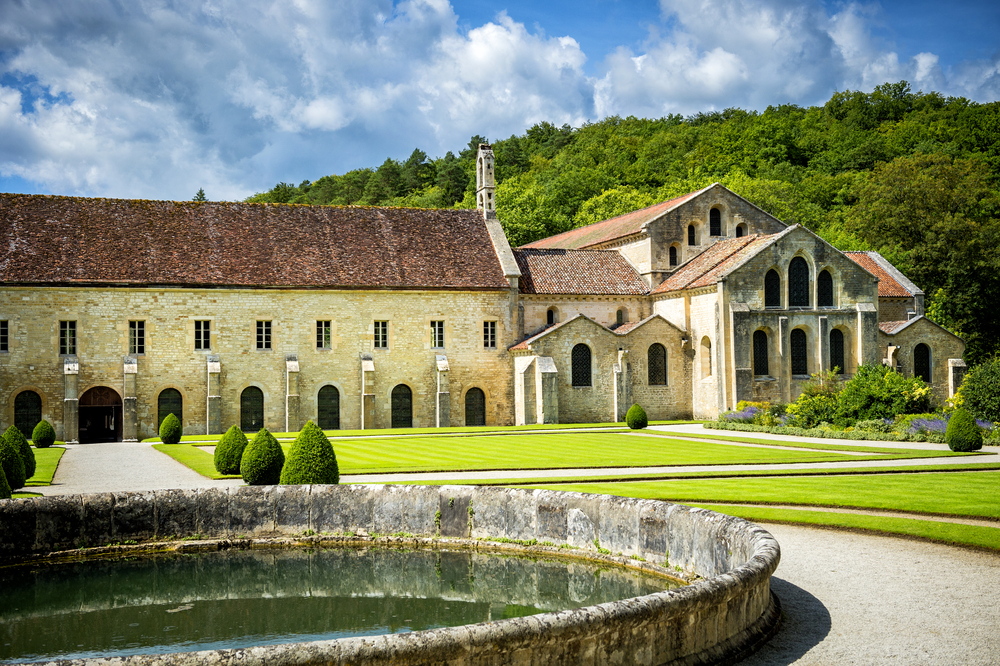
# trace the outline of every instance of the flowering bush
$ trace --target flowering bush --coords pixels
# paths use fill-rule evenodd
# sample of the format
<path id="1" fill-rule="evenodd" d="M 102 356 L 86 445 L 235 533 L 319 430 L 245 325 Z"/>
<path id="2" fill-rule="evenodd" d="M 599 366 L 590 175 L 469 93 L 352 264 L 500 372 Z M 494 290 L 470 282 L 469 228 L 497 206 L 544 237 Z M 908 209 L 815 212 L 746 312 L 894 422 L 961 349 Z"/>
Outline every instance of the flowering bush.
<path id="1" fill-rule="evenodd" d="M 906 377 L 888 367 L 880 365 L 861 365 L 853 378 L 846 383 L 840 395 L 835 422 L 842 426 L 852 425 L 855 421 L 892 418 L 900 414 L 926 413 L 930 411 L 932 401 L 930 387 L 919 377 Z"/>

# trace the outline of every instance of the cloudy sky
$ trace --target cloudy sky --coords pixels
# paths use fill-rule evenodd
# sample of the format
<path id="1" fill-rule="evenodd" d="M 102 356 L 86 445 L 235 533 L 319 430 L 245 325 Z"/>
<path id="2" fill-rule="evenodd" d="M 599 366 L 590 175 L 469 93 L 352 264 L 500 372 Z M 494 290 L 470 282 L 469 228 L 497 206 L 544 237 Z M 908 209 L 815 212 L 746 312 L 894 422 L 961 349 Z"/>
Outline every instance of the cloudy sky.
<path id="1" fill-rule="evenodd" d="M 655 117 L 737 107 L 762 110 L 772 103 L 821 104 L 836 90 L 869 90 L 883 82 L 907 79 L 915 90 L 934 90 L 983 102 L 1000 100 L 1000 3 L 994 1 L 887 0 L 881 3 L 771 0 L 423 0 L 0 0 L 0 191 L 187 200 L 202 186 L 211 199 L 240 199 L 282 181 L 295 182 L 381 163 L 387 156 L 403 159 L 417 146 L 434 156 L 461 149 L 473 133 L 501 139 L 543 120 L 574 125 L 616 114 Z"/>

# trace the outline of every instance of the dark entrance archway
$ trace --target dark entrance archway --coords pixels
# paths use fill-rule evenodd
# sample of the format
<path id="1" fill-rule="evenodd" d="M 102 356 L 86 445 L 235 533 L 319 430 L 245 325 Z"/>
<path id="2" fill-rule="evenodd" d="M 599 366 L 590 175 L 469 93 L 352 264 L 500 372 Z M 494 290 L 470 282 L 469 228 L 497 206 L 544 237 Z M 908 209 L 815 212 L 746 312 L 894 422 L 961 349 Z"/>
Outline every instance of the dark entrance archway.
<path id="1" fill-rule="evenodd" d="M 485 411 L 485 395 L 481 388 L 473 387 L 468 390 L 465 399 L 465 426 L 486 426 Z"/>
<path id="2" fill-rule="evenodd" d="M 79 400 L 79 439 L 80 443 L 97 442 L 122 441 L 122 401 L 118 393 L 109 387 L 100 386 L 91 388 L 82 395 Z"/>
<path id="3" fill-rule="evenodd" d="M 408 428 L 412 427 L 412 392 L 410 388 L 404 384 L 400 384 L 393 389 L 391 395 L 391 428 Z"/>
<path id="4" fill-rule="evenodd" d="M 41 415 L 42 407 L 41 399 L 37 392 L 27 390 L 18 394 L 15 399 L 15 425 L 22 433 L 26 439 L 31 439 L 35 427 L 42 419 Z"/>

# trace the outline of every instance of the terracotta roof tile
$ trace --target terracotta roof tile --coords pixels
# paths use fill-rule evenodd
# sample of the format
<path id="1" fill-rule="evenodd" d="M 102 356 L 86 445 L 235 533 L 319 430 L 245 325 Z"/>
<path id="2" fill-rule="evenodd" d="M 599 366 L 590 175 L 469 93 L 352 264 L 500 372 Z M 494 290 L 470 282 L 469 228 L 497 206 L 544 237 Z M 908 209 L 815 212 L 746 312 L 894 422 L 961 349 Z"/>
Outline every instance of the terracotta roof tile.
<path id="1" fill-rule="evenodd" d="M 441 210 L 125 200 L 0 194 L 0 283 L 249 286 L 355 288 L 509 289 L 481 214 L 473 210 Z"/>
<path id="2" fill-rule="evenodd" d="M 879 297 L 888 298 L 905 298 L 914 296 L 914 294 L 902 284 L 879 263 L 874 255 L 881 256 L 874 252 L 855 251 L 844 253 L 847 257 L 865 269 L 879 279 L 878 292 Z"/>
<path id="3" fill-rule="evenodd" d="M 635 270 L 621 254 L 612 250 L 520 249 L 513 251 L 521 274 L 520 291 L 525 294 L 587 294 L 640 295 L 648 293 L 646 284 Z"/>
<path id="4" fill-rule="evenodd" d="M 561 234 L 526 244 L 523 248 L 540 248 L 581 249 L 638 233 L 646 223 L 689 199 L 703 191 L 699 190 L 658 204 L 613 218 L 570 230 Z"/>
<path id="5" fill-rule="evenodd" d="M 722 275 L 772 240 L 774 235 L 760 235 L 755 234 L 737 238 L 720 240 L 695 257 L 676 271 L 666 280 L 650 292 L 655 294 L 686 289 L 691 289 L 714 285 Z"/>
<path id="6" fill-rule="evenodd" d="M 888 321 L 880 322 L 879 325 L 880 330 L 885 333 L 891 335 L 896 333 L 912 321 L 910 320 L 902 320 L 898 321 Z"/>

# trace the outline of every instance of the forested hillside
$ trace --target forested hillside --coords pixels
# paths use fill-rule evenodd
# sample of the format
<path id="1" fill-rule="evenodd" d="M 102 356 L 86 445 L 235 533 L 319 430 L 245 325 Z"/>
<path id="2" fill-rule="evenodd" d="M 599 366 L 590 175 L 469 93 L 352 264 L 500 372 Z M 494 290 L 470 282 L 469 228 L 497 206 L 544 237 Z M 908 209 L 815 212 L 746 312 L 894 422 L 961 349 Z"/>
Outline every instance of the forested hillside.
<path id="1" fill-rule="evenodd" d="M 687 117 L 673 116 L 653 120 L 613 117 L 575 129 L 541 122 L 520 135 L 492 141 L 497 163 L 497 211 L 513 246 L 634 210 L 719 182 L 788 223 L 801 223 L 841 249 L 877 249 L 927 293 L 928 316 L 964 337 L 969 345 L 965 360 L 976 364 L 1000 350 L 1000 102 L 977 104 L 964 99 L 911 91 L 907 82 L 882 85 L 870 94 L 848 91 L 835 94 L 823 107 L 776 106 L 761 113 L 732 109 Z M 379 167 L 328 176 L 296 186 L 282 183 L 247 200 L 256 202 L 434 207 L 473 207 L 475 147 L 486 138 L 475 136 L 461 152 L 431 160 L 419 148 L 404 162 L 388 159 Z"/>

